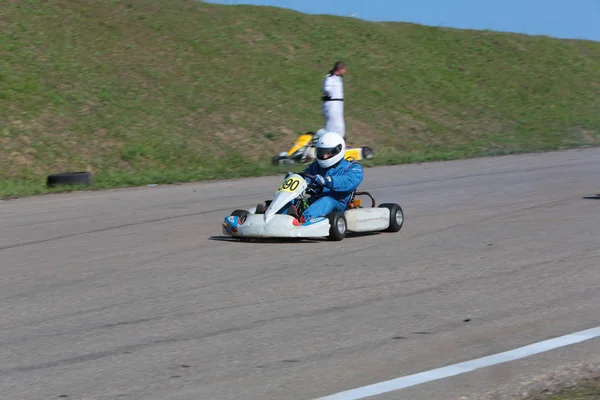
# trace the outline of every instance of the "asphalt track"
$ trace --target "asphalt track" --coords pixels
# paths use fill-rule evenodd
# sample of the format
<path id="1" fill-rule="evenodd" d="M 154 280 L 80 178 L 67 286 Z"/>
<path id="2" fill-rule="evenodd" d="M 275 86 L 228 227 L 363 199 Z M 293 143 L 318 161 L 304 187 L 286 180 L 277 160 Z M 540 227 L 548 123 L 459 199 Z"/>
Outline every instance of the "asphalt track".
<path id="1" fill-rule="evenodd" d="M 245 243 L 222 240 L 220 220 L 235 208 L 250 207 L 268 196 L 280 181 L 278 177 L 25 198 L 0 203 L 0 399 L 52 399 L 62 395 L 74 399 L 311 399 L 504 351 L 600 325 L 600 200 L 592 198 L 600 189 L 600 149 L 368 169 L 363 188 L 372 191 L 379 202 L 399 202 L 405 210 L 406 222 L 402 232 L 346 238 L 343 242 Z M 600 354 L 600 341 L 596 339 L 532 357 L 383 395 L 376 399 L 445 399 L 514 383 L 527 373 L 539 373 L 552 366 Z"/>

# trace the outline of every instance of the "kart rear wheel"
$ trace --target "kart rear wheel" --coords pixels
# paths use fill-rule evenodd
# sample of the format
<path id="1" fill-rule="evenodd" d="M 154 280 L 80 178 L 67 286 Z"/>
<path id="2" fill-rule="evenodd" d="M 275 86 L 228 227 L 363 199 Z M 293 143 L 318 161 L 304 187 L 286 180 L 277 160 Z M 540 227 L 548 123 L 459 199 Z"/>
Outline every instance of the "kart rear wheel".
<path id="1" fill-rule="evenodd" d="M 388 232 L 398 232 L 402 228 L 404 221 L 404 216 L 402 208 L 398 204 L 392 203 L 385 203 L 378 206 L 381 208 L 386 208 L 390 210 L 390 216 L 389 227 L 383 231 Z"/>
<path id="2" fill-rule="evenodd" d="M 249 214 L 249 212 L 245 210 L 241 210 L 237 209 L 239 210 L 235 210 L 229 215 L 239 217 L 239 223 L 242 224 L 244 223 Z"/>
<path id="3" fill-rule="evenodd" d="M 366 146 L 362 148 L 362 158 L 365 159 L 371 159 L 374 157 L 374 153 L 372 149 L 369 147 Z"/>
<path id="4" fill-rule="evenodd" d="M 335 211 L 329 214 L 328 217 L 330 224 L 330 229 L 329 233 L 328 240 L 333 241 L 340 241 L 344 239 L 346 235 L 347 231 L 347 224 L 346 219 L 343 213 Z"/>

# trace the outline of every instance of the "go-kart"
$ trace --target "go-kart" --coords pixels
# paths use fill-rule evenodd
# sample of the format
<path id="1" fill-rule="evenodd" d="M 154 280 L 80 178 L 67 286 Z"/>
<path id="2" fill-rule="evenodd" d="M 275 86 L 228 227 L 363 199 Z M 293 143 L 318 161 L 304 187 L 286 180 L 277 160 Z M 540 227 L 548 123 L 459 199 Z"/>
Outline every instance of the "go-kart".
<path id="1" fill-rule="evenodd" d="M 228 216 L 224 218 L 222 225 L 223 234 L 238 238 L 327 238 L 332 241 L 339 241 L 345 238 L 348 232 L 397 232 L 402 228 L 404 219 L 403 211 L 399 204 L 391 203 L 380 204 L 377 208 L 374 196 L 365 191 L 355 191 L 352 195 L 345 212 L 335 211 L 326 216 L 310 219 L 302 223 L 294 216 L 279 212 L 293 201 L 300 216 L 309 205 L 307 200 L 320 192 L 308 184 L 304 176 L 311 178 L 311 176 L 302 174 L 291 174 L 284 179 L 275 193 L 273 199 L 248 210 L 235 210 Z M 363 207 L 358 196 L 368 196 L 371 200 L 371 207 Z"/>
<path id="2" fill-rule="evenodd" d="M 316 143 L 318 140 L 318 135 L 313 132 L 308 132 L 298 137 L 291 149 L 287 152 L 283 152 L 272 157 L 272 165 L 296 164 L 298 163 L 303 164 L 313 162 L 316 156 Z M 373 151 L 370 147 L 364 146 L 365 147 L 349 148 L 346 149 L 345 158 L 359 161 L 365 159 L 372 159 L 374 155 Z"/>

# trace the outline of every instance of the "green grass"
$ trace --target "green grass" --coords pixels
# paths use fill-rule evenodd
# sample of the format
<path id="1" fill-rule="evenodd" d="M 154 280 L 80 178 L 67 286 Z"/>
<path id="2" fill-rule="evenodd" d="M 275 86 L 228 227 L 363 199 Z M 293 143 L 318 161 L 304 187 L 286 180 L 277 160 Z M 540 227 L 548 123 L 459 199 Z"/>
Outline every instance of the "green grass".
<path id="1" fill-rule="evenodd" d="M 400 23 L 377 23 L 331 16 L 310 16 L 292 11 L 268 7 L 214 5 L 190 0 L 68 1 L 15 0 L 5 3 L 0 18 L 0 196 L 43 193 L 46 174 L 70 170 L 89 170 L 95 173 L 96 188 L 247 176 L 274 173 L 267 160 L 274 154 L 287 149 L 297 134 L 322 127 L 319 98 L 321 79 L 336 59 L 347 60 L 350 72 L 345 79 L 347 136 L 352 145 L 369 145 L 376 150 L 375 165 L 548 150 L 600 144 L 600 43 L 480 31 L 455 30 Z"/>

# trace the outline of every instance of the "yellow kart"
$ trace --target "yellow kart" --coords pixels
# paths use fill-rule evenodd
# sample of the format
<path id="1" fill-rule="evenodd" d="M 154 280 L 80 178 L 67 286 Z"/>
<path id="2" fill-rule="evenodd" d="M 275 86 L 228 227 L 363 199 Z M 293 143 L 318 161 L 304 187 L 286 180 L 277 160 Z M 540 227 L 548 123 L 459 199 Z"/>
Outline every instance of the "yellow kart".
<path id="1" fill-rule="evenodd" d="M 316 156 L 316 143 L 319 137 L 313 132 L 308 132 L 298 137 L 292 147 L 289 151 L 280 153 L 272 158 L 273 165 L 295 164 L 297 163 L 304 164 L 308 164 L 315 160 Z M 373 151 L 370 147 L 346 148 L 345 158 L 359 161 L 365 159 L 372 159 L 374 155 Z"/>

